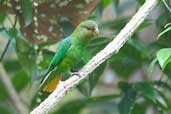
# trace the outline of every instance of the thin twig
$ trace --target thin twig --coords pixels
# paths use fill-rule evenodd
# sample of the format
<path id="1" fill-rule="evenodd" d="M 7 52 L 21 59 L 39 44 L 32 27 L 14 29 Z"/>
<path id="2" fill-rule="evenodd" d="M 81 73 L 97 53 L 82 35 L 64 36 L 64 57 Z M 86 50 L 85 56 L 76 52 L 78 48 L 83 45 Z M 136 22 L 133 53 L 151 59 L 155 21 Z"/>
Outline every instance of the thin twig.
<path id="1" fill-rule="evenodd" d="M 37 107 L 29 114 L 46 114 L 58 104 L 62 99 L 74 86 L 78 85 L 80 81 L 84 79 L 92 72 L 101 64 L 113 55 L 113 54 L 118 52 L 119 50 L 126 42 L 133 33 L 144 20 L 147 16 L 152 10 L 156 5 L 158 2 L 158 0 L 146 0 L 146 1 L 142 7 L 139 10 L 133 17 L 130 21 L 121 31 L 112 42 L 111 42 L 102 50 L 87 63 L 82 69 L 77 72 L 80 75 L 73 75 L 68 79 L 65 81 L 59 83 L 59 84 L 53 93 L 49 95 L 47 99 L 46 99 Z"/>
<path id="2" fill-rule="evenodd" d="M 2 61 L 5 54 L 6 53 L 10 43 L 10 41 L 9 39 L 0 57 L 0 63 Z"/>

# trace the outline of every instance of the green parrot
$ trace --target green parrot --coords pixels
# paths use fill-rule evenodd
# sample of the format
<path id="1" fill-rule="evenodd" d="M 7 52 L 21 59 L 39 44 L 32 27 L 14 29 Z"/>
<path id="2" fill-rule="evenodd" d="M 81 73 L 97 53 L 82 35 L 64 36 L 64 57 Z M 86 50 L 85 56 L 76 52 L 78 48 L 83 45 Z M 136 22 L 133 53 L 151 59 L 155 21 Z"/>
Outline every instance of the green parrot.
<path id="1" fill-rule="evenodd" d="M 46 73 L 43 77 L 41 83 L 40 88 L 45 92 L 53 92 L 57 85 L 58 85 L 59 81 L 64 79 L 68 78 L 69 75 L 73 67 L 79 63 L 82 59 L 82 58 L 86 56 L 87 52 L 88 52 L 86 48 L 88 44 L 91 39 L 99 34 L 99 31 L 98 26 L 95 21 L 91 20 L 86 20 L 79 24 L 72 34 L 69 36 L 60 41 L 57 49 L 55 54 L 50 63 Z"/>

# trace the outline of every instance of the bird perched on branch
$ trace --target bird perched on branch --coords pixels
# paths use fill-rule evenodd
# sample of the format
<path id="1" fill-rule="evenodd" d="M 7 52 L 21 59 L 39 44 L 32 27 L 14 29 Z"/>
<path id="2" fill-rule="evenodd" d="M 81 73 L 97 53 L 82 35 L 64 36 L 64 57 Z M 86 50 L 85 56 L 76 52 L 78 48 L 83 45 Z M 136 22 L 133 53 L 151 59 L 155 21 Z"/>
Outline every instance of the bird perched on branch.
<path id="1" fill-rule="evenodd" d="M 85 56 L 87 56 L 87 50 L 86 48 L 88 44 L 91 39 L 99 34 L 99 31 L 98 26 L 95 21 L 89 20 L 87 20 L 79 24 L 72 34 L 59 42 L 59 45 L 54 56 L 51 61 L 48 68 L 46 73 L 43 77 L 41 83 L 41 89 L 45 92 L 53 92 L 60 80 L 64 80 L 67 79 L 70 73 L 72 68 L 81 61 L 81 59 Z"/>

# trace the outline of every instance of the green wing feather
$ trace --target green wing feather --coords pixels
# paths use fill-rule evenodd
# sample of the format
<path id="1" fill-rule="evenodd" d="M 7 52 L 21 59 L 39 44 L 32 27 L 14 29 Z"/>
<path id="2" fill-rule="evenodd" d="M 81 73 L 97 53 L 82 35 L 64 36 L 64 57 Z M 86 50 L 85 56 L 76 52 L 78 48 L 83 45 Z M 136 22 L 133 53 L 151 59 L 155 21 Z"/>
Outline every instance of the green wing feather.
<path id="1" fill-rule="evenodd" d="M 60 42 L 59 47 L 58 47 L 54 56 L 50 63 L 48 70 L 53 70 L 56 65 L 64 58 L 67 52 L 71 45 L 71 36 L 70 36 L 66 38 Z"/>
<path id="2" fill-rule="evenodd" d="M 57 65 L 58 64 L 59 64 L 61 60 L 62 62 L 62 60 L 65 56 L 67 52 L 71 45 L 71 36 L 70 36 L 66 38 L 61 41 L 57 49 L 55 54 L 50 63 L 48 69 L 41 82 L 41 87 L 43 83 L 44 85 L 44 83 L 48 77 L 48 75 L 51 71 L 55 70 L 54 69 Z M 53 78 L 52 76 L 51 78 Z"/>

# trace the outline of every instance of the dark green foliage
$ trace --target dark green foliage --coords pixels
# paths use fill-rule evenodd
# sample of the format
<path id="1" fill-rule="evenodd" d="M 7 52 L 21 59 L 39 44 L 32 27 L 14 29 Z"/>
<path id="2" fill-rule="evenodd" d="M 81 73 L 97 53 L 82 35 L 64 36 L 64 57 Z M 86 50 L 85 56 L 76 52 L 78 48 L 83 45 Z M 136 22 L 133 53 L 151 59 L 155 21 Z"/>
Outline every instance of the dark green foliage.
<path id="1" fill-rule="evenodd" d="M 4 13 L 0 13 L 0 25 L 3 23 L 6 17 L 6 14 Z"/>
<path id="2" fill-rule="evenodd" d="M 34 72 L 35 67 L 36 67 L 35 65 L 36 61 L 36 57 L 34 48 L 25 40 L 21 37 L 17 37 L 16 40 L 16 50 L 18 57 L 18 58 L 20 61 L 20 63 L 25 71 L 28 75 L 28 76 L 32 76 L 32 75 Z"/>
<path id="3" fill-rule="evenodd" d="M 124 94 L 119 104 L 119 113 L 122 114 L 129 114 L 133 108 L 133 107 L 135 103 L 136 96 L 137 94 L 135 90 L 130 88 L 128 90 L 127 85 L 123 85 L 127 87 L 125 88 L 126 87 L 121 87 L 121 89 L 123 89 Z"/>
<path id="4" fill-rule="evenodd" d="M 106 63 L 104 63 L 98 67 L 94 72 L 89 75 L 90 76 L 78 85 L 78 90 L 85 95 L 85 96 L 90 97 L 92 92 L 94 88 L 98 82 L 98 81 L 104 70 L 106 65 Z"/>
<path id="5" fill-rule="evenodd" d="M 53 113 L 51 114 L 59 114 L 63 113 L 68 114 L 79 114 L 82 109 L 87 107 L 88 108 L 95 108 L 97 113 L 99 111 L 100 114 L 102 114 L 106 112 L 100 112 L 107 108 L 106 106 L 108 106 L 109 110 L 111 107 L 112 109 L 107 111 L 106 113 L 108 114 L 109 114 L 114 111 L 116 110 L 116 103 L 112 102 L 111 100 L 117 99 L 120 95 L 109 95 L 107 96 L 91 97 L 92 98 L 80 99 L 74 100 L 70 102 L 63 104 L 60 108 L 60 109 Z"/>
<path id="6" fill-rule="evenodd" d="M 140 68 L 143 63 L 144 60 L 145 62 L 147 58 L 148 60 L 148 53 L 147 48 L 144 47 L 143 44 L 138 41 L 139 40 L 134 39 L 130 39 L 121 49 L 119 53 L 115 55 L 114 54 L 110 60 L 110 63 L 109 63 L 112 69 L 114 69 L 116 72 L 117 73 L 122 76 L 127 77 L 131 75 L 129 74 L 132 74 L 136 69 Z"/>

